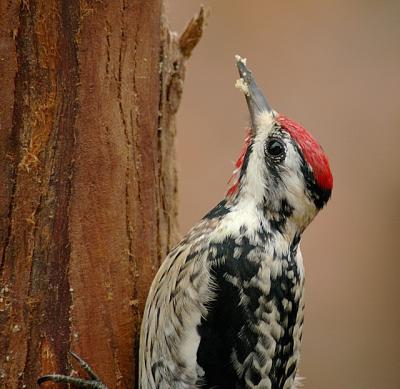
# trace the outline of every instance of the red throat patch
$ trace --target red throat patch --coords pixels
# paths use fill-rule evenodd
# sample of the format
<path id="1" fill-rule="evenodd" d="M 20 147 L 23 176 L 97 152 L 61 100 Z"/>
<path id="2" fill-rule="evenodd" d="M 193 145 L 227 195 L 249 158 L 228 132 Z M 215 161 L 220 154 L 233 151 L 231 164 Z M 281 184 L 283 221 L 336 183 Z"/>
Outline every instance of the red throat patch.
<path id="1" fill-rule="evenodd" d="M 290 135 L 298 144 L 303 154 L 305 159 L 312 169 L 317 184 L 323 189 L 331 190 L 333 186 L 333 179 L 328 160 L 322 148 L 312 135 L 303 127 L 295 122 L 279 114 L 277 121 Z"/>

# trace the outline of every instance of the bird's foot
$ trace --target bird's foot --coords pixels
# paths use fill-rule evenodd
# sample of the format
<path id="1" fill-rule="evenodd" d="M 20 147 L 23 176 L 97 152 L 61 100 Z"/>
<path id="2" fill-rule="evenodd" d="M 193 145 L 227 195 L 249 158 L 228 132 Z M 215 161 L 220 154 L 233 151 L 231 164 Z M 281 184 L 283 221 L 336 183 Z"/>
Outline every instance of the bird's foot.
<path id="1" fill-rule="evenodd" d="M 48 381 L 58 383 L 73 384 L 77 388 L 103 389 L 107 389 L 106 385 L 102 383 L 101 379 L 95 373 L 88 363 L 87 363 L 75 353 L 70 352 L 71 356 L 77 361 L 79 365 L 88 375 L 90 379 L 83 379 L 78 377 L 74 377 L 57 374 L 51 374 L 40 377 L 37 382 L 40 386 L 43 383 Z"/>

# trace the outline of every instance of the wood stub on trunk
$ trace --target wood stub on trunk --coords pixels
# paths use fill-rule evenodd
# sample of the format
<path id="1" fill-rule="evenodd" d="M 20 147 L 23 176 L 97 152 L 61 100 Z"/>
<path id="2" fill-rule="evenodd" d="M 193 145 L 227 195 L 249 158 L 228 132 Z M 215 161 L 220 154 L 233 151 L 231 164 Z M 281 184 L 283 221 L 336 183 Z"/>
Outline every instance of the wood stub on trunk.
<path id="1" fill-rule="evenodd" d="M 161 86 L 160 101 L 158 116 L 158 144 L 159 170 L 158 174 L 160 194 L 159 220 L 161 224 L 169 229 L 159 228 L 160 248 L 159 256 L 160 264 L 174 244 L 178 241 L 177 218 L 177 177 L 175 165 L 176 114 L 178 110 L 182 95 L 185 75 L 185 62 L 190 56 L 193 49 L 198 43 L 202 35 L 206 20 L 206 10 L 201 6 L 199 13 L 191 19 L 180 37 L 170 31 L 167 21 L 163 18 L 161 33 L 160 72 L 160 82 Z M 185 40 L 181 39 L 185 36 Z"/>
<path id="2" fill-rule="evenodd" d="M 184 62 L 199 39 L 204 22 L 203 11 L 190 22 L 183 41 L 170 32 L 162 16 L 162 0 L 141 1 L 39 0 L 0 1 L 0 214 L 0 388 L 35 388 L 37 376 L 53 372 L 70 375 L 69 349 L 87 360 L 110 388 L 134 388 L 137 373 L 136 360 L 141 317 L 149 286 L 160 263 L 177 239 L 177 184 L 174 141 L 176 133 L 175 118 L 181 95 L 184 76 Z"/>

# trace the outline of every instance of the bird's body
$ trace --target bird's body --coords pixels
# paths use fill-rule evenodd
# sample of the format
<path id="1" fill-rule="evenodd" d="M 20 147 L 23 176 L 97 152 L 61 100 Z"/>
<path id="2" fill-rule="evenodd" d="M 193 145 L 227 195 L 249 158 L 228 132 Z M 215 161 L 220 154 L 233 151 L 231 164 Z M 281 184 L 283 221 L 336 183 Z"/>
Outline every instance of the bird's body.
<path id="1" fill-rule="evenodd" d="M 224 201 L 207 215 L 170 254 L 164 262 L 154 282 L 148 298 L 152 303 L 146 307 L 141 348 L 146 351 L 141 353 L 141 388 L 253 388 L 292 388 L 298 360 L 302 328 L 304 303 L 303 298 L 304 276 L 302 257 L 298 247 L 299 239 L 295 235 L 290 243 L 283 231 L 273 230 L 266 218 L 258 219 L 258 212 L 253 203 L 246 208 Z"/>

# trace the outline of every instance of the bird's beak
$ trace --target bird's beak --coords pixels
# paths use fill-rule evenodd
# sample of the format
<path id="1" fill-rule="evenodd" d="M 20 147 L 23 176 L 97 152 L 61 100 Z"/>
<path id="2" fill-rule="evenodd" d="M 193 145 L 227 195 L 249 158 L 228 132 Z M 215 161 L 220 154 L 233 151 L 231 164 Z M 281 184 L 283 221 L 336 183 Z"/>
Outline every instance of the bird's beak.
<path id="1" fill-rule="evenodd" d="M 259 88 L 251 72 L 246 65 L 246 60 L 237 55 L 235 58 L 240 77 L 236 84 L 236 86 L 244 92 L 250 114 L 253 132 L 257 132 L 258 129 L 261 123 L 260 122 L 264 123 L 269 120 L 272 123 L 275 113 L 268 103 L 263 93 Z"/>

